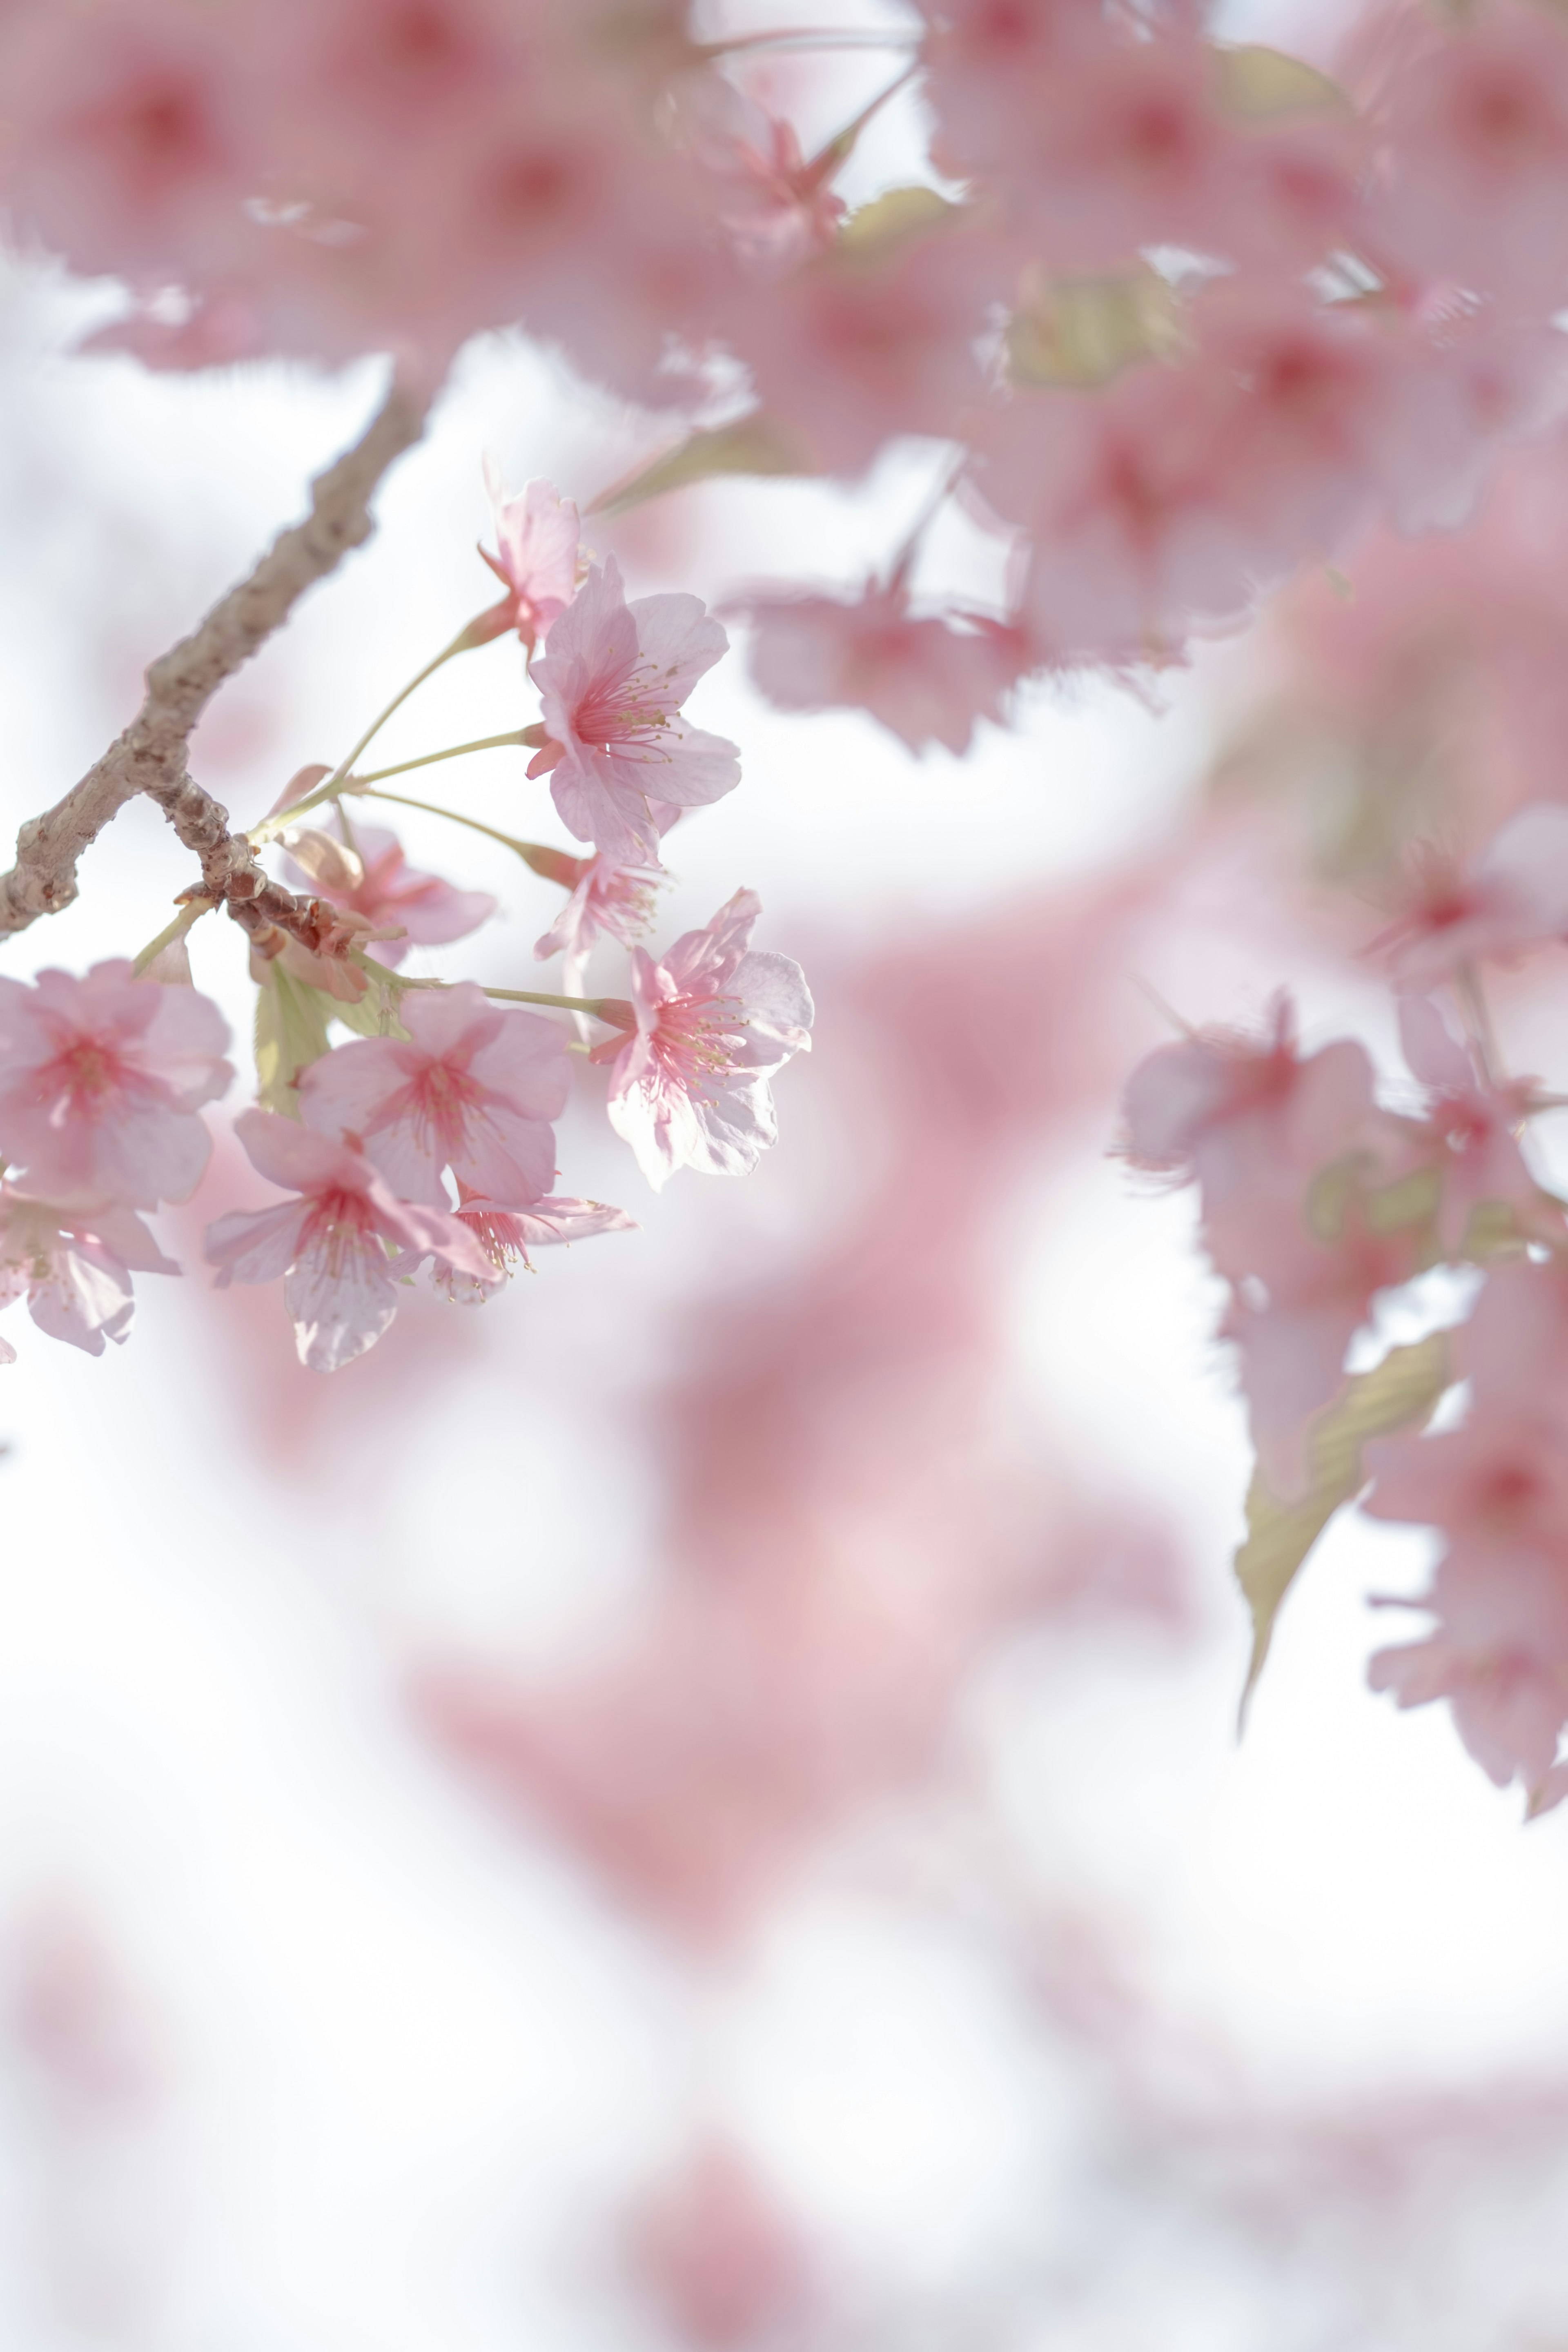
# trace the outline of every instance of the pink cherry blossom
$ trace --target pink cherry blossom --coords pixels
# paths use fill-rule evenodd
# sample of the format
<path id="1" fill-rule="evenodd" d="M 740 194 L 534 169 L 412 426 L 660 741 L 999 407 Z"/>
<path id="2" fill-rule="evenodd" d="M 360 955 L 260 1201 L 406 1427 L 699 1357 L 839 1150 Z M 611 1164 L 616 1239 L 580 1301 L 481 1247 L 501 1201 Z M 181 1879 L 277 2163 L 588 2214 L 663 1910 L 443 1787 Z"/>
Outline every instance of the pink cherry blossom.
<path id="1" fill-rule="evenodd" d="M 1568 38 L 1551 11 L 1512 0 L 1494 0 L 1494 5 L 1438 37 L 1413 14 L 1405 26 L 1405 54 L 1387 58 L 1378 128 L 1383 134 L 1384 165 L 1369 194 L 1369 237 L 1375 255 L 1421 277 L 1458 282 L 1489 294 L 1560 304 L 1568 285 Z"/>
<path id="2" fill-rule="evenodd" d="M 408 1038 L 356 1038 L 341 1045 L 310 1065 L 300 1080 L 300 1114 L 308 1127 L 361 1150 L 402 1199 L 445 1208 L 444 1169 L 475 1192 L 505 1201 L 535 1202 L 549 1192 L 556 1171 L 552 1121 L 564 1108 L 570 1089 L 570 1065 L 562 1028 L 531 1012 L 493 1004 L 476 985 L 465 983 L 448 988 L 405 991 L 398 1012 Z"/>
<path id="3" fill-rule="evenodd" d="M 293 1319 L 300 1359 L 310 1370 L 331 1371 L 363 1353 L 381 1337 L 397 1313 L 397 1269 L 428 1256 L 480 1283 L 494 1282 L 494 1271 L 474 1235 L 447 1213 L 398 1200 L 365 1155 L 268 1111 L 247 1110 L 236 1120 L 236 1133 L 260 1175 L 298 1197 L 260 1211 L 230 1213 L 208 1227 L 205 1255 L 218 1270 L 218 1286 L 285 1278 L 285 1302 Z"/>
<path id="4" fill-rule="evenodd" d="M 746 609 L 755 629 L 751 656 L 753 677 L 770 701 L 789 709 L 862 708 L 916 752 L 937 741 L 957 756 L 967 751 L 978 719 L 1002 723 L 1005 696 L 1028 657 L 1016 633 L 979 616 L 963 632 L 944 619 L 914 617 L 902 585 L 868 583 L 858 598 L 816 595 L 747 599 Z"/>
<path id="5" fill-rule="evenodd" d="M 593 947 L 601 935 L 610 936 L 629 949 L 651 925 L 663 869 L 654 865 L 623 865 L 599 853 L 582 860 L 562 855 L 553 875 L 571 893 L 550 929 L 535 943 L 534 955 L 541 961 L 564 953 L 563 993 L 576 994 Z"/>
<path id="6" fill-rule="evenodd" d="M 196 1111 L 226 1092 L 234 1073 L 223 1055 L 229 1032 L 215 1004 L 194 991 L 134 979 L 129 960 L 97 963 L 84 980 L 53 969 L 41 973 L 34 985 L 0 978 L 0 1158 L 25 1173 L 28 1191 L 59 1202 L 119 1202 L 142 1207 L 189 1197 L 207 1163 L 211 1140 Z"/>
<path id="7" fill-rule="evenodd" d="M 552 628 L 548 653 L 533 666 L 549 742 L 530 766 L 531 776 L 552 770 L 551 793 L 570 831 L 620 864 L 658 863 L 658 806 L 682 808 L 719 800 L 740 782 L 735 746 L 682 722 L 681 708 L 698 680 L 726 651 L 727 635 L 694 595 L 664 593 L 626 602 L 618 565 L 611 556 L 593 569 L 575 600 Z"/>
<path id="8" fill-rule="evenodd" d="M 516 1265 L 530 1268 L 529 1248 L 565 1244 L 608 1232 L 636 1230 L 635 1221 L 619 1209 L 595 1202 L 557 1195 L 510 1207 L 470 1191 L 459 1181 L 457 1219 L 477 1237 L 494 1271 L 489 1280 L 480 1283 L 465 1272 L 437 1264 L 430 1271 L 434 1286 L 455 1303 L 479 1304 L 493 1296 L 498 1281 L 509 1280 Z"/>
<path id="9" fill-rule="evenodd" d="M 159 1251 L 143 1221 L 130 1207 L 102 1203 L 73 1209 L 33 1198 L 8 1182 L 0 1184 L 0 1308 L 26 1294 L 33 1321 L 48 1335 L 100 1356 L 107 1340 L 124 1341 L 133 1315 L 132 1271 L 178 1275 L 180 1268 Z M 5 1346 L 4 1362 L 16 1360 L 8 1342 Z"/>
<path id="10" fill-rule="evenodd" d="M 490 894 L 461 891 L 442 878 L 407 866 L 402 846 L 390 830 L 356 824 L 353 850 L 310 830 L 297 836 L 301 847 L 324 840 L 336 855 L 327 863 L 313 852 L 307 878 L 321 894 L 371 928 L 372 940 L 364 951 L 377 961 L 395 969 L 412 945 L 443 945 L 467 936 L 496 912 L 497 901 Z"/>
<path id="11" fill-rule="evenodd" d="M 1468 962 L 1513 959 L 1531 947 L 1568 938 L 1568 807 L 1542 803 L 1519 811 L 1505 823 L 1468 866 L 1432 844 L 1418 844 L 1408 857 L 1400 918 L 1373 942 L 1367 952 L 1382 954 L 1400 988 L 1420 992 L 1450 977 Z"/>
<path id="12" fill-rule="evenodd" d="M 721 74 L 711 70 L 687 78 L 676 86 L 677 127 L 681 142 L 711 181 L 717 215 L 745 262 L 768 277 L 779 277 L 831 244 L 846 207 L 829 182 L 844 159 L 830 149 L 808 163 L 792 124 L 773 115 Z"/>
<path id="13" fill-rule="evenodd" d="M 1454 1341 L 1454 1375 L 1469 1379 L 1469 1402 L 1461 1426 L 1432 1436 L 1387 1439 L 1367 1448 L 1366 1465 L 1375 1483 L 1364 1507 L 1376 1517 L 1437 1527 L 1447 1544 L 1427 1595 L 1408 1606 L 1430 1610 L 1439 1622 L 1427 1640 L 1377 1653 L 1369 1668 L 1373 1687 L 1392 1691 L 1404 1707 L 1447 1696 L 1464 1744 L 1499 1786 L 1516 1776 L 1546 1804 L 1563 1792 L 1547 1785 L 1568 1715 L 1568 1548 L 1563 1533 L 1568 1486 L 1568 1279 L 1558 1265 L 1524 1261 L 1492 1270 L 1471 1318 Z"/>
<path id="14" fill-rule="evenodd" d="M 580 525 L 577 508 L 542 479 L 531 482 L 520 497 L 506 499 L 496 476 L 489 475 L 496 511 L 497 555 L 480 548 L 483 558 L 509 592 L 477 627 L 492 635 L 514 627 L 529 651 L 547 637 L 551 625 L 576 593 L 579 561 Z"/>
<path id="15" fill-rule="evenodd" d="M 741 890 L 700 929 L 683 934 L 657 965 L 640 947 L 633 951 L 631 983 L 635 1030 L 595 1049 L 594 1059 L 614 1061 L 607 1114 L 656 1190 L 683 1165 L 711 1174 L 747 1173 L 778 1134 L 769 1079 L 795 1053 L 809 1049 L 814 1010 L 800 966 L 784 956 L 749 948 L 762 903 L 752 891 Z"/>
<path id="16" fill-rule="evenodd" d="M 1442 1191 L 1436 1220 L 1437 1238 L 1454 1256 L 1461 1255 L 1475 1215 L 1489 1209 L 1507 1211 L 1515 1235 L 1550 1244 L 1568 1239 L 1562 1206 L 1545 1192 L 1528 1166 L 1518 1136 L 1539 1092 L 1532 1079 L 1494 1081 L 1475 1046 L 1459 1045 L 1433 1001 L 1409 996 L 1400 1005 L 1401 1039 L 1406 1064 L 1430 1091 L 1426 1124 L 1436 1145 Z"/>
<path id="17" fill-rule="evenodd" d="M 1292 1011 L 1283 997 L 1276 1004 L 1272 1034 L 1254 1040 L 1211 1032 L 1156 1051 L 1132 1074 L 1124 1098 L 1131 1159 L 1143 1168 L 1195 1177 L 1201 1188 L 1204 1245 L 1232 1291 L 1220 1334 L 1236 1344 L 1255 1444 L 1268 1482 L 1282 1497 L 1297 1490 L 1304 1475 L 1306 1423 L 1339 1391 L 1349 1342 L 1368 1319 L 1376 1292 L 1408 1280 L 1420 1267 L 1421 1234 L 1416 1221 L 1386 1224 L 1367 1214 L 1366 1188 L 1392 1182 L 1421 1161 L 1423 1137 L 1414 1122 L 1399 1121 L 1375 1106 L 1371 1062 L 1361 1045 L 1342 1040 L 1306 1058 L 1297 1054 Z M 1335 1166 L 1348 1181 L 1326 1182 Z"/>
<path id="18" fill-rule="evenodd" d="M 700 2145 L 683 2168 L 642 2200 L 631 2218 L 627 2249 L 636 2273 L 679 2339 L 703 2352 L 740 2352 L 742 2347 L 777 2341 L 800 2324 L 813 2300 L 812 2265 L 801 2236 L 750 2163 L 722 2140 Z"/>

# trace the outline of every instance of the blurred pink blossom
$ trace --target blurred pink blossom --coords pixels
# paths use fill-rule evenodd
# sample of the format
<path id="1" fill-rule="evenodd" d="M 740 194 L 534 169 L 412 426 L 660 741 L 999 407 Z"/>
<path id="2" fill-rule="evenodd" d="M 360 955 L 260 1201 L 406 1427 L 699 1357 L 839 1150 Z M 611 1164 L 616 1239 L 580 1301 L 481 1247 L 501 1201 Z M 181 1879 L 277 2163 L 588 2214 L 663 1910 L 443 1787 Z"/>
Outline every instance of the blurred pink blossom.
<path id="1" fill-rule="evenodd" d="M 132 1271 L 178 1275 L 180 1266 L 162 1254 L 141 1217 L 125 1205 L 101 1203 L 72 1209 L 36 1200 L 9 1183 L 0 1184 L 0 1308 L 26 1294 L 33 1321 L 48 1335 L 100 1356 L 107 1339 L 123 1342 L 133 1315 Z M 15 1352 L 7 1341 L 2 1361 L 15 1360 Z"/>
<path id="2" fill-rule="evenodd" d="M 127 959 L 95 964 L 85 979 L 47 969 L 33 985 L 0 978 L 0 1157 L 24 1173 L 29 1192 L 58 1202 L 121 1202 L 142 1207 L 186 1198 L 198 1183 L 212 1146 L 197 1109 L 225 1094 L 234 1072 L 223 1055 L 229 1032 L 215 1004 L 194 991 L 135 980 Z"/>
<path id="3" fill-rule="evenodd" d="M 968 750 L 977 719 L 1001 721 L 1005 696 L 1029 658 L 1016 632 L 978 616 L 963 631 L 942 618 L 913 616 L 903 585 L 868 583 L 858 598 L 811 594 L 747 598 L 745 609 L 754 626 L 751 667 L 758 684 L 771 701 L 788 710 L 861 707 L 917 753 L 935 741 L 957 756 Z"/>

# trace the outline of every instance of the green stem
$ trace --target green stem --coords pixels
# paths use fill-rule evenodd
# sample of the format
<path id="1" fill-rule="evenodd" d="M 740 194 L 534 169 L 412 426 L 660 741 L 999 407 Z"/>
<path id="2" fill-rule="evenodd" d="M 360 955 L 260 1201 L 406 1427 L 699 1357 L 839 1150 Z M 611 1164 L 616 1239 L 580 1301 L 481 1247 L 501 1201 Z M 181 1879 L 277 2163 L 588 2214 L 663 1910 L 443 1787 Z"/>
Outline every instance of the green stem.
<path id="1" fill-rule="evenodd" d="M 182 908 L 180 914 L 139 952 L 132 963 L 132 976 L 139 978 L 163 950 L 185 936 L 197 919 L 210 910 L 216 902 L 205 898 L 195 898 Z"/>
<path id="2" fill-rule="evenodd" d="M 403 794 L 367 786 L 362 787 L 366 796 L 434 814 L 477 831 L 511 849 L 527 862 L 535 845 L 524 843 L 482 822 L 462 814 Z"/>
<path id="3" fill-rule="evenodd" d="M 531 992 L 480 985 L 482 994 L 497 1000 L 539 1005 L 586 1013 L 612 1027 L 630 1029 L 637 1025 L 634 1009 L 628 1001 L 610 998 L 589 999 L 540 992 Z M 410 989 L 444 988 L 456 984 L 438 978 L 409 977 L 383 971 L 381 975 L 396 992 Z"/>
<path id="4" fill-rule="evenodd" d="M 413 693 L 449 659 L 468 649 L 476 641 L 473 635 L 474 624 L 470 623 L 397 693 L 362 736 L 322 789 L 324 797 L 329 786 L 336 784 L 352 772 L 355 761 L 397 709 L 411 697 Z"/>
<path id="5" fill-rule="evenodd" d="M 364 776 L 349 776 L 342 789 L 363 790 L 374 784 L 379 779 L 487 749 L 511 746 L 542 748 L 542 729 L 535 726 L 470 741 L 391 765 Z"/>
<path id="6" fill-rule="evenodd" d="M 1495 1087 L 1502 1082 L 1503 1066 L 1492 1022 L 1479 971 L 1468 962 L 1460 966 L 1455 976 L 1455 988 L 1470 1029 L 1487 1083 Z"/>

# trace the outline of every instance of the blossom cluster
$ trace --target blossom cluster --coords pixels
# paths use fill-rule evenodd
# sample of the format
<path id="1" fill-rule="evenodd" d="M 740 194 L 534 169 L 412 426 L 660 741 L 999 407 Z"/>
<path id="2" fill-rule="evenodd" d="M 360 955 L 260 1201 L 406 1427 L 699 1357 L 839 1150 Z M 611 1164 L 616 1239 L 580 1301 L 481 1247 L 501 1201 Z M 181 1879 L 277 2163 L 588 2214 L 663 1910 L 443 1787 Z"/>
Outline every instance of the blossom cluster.
<path id="1" fill-rule="evenodd" d="M 568 897 L 535 952 L 564 955 L 571 992 L 556 995 L 409 976 L 399 970 L 409 948 L 468 938 L 496 911 L 496 900 L 410 868 L 392 833 L 350 826 L 342 803 L 373 788 L 349 770 L 304 769 L 251 838 L 286 846 L 293 877 L 313 888 L 308 940 L 276 926 L 252 934 L 260 1106 L 240 1113 L 234 1129 L 257 1172 L 290 1198 L 218 1218 L 205 1251 L 221 1285 L 281 1279 L 302 1362 L 331 1371 L 374 1345 L 395 1315 L 399 1288 L 423 1264 L 448 1299 L 479 1304 L 501 1287 L 531 1249 L 630 1227 L 623 1210 L 556 1192 L 555 1123 L 572 1091 L 569 1014 L 606 1034 L 587 1059 L 609 1066 L 607 1116 L 656 1190 L 680 1168 L 742 1175 L 777 1138 L 770 1079 L 809 1039 L 814 1007 L 798 964 L 750 944 L 762 906 L 746 889 L 655 961 L 636 940 L 652 919 L 661 835 L 683 811 L 731 789 L 740 776 L 735 747 L 686 723 L 682 704 L 727 641 L 696 597 L 668 593 L 626 602 L 616 562 L 581 559 L 576 510 L 542 482 L 498 505 L 496 570 L 507 591 L 447 651 L 468 650 L 514 630 L 529 653 L 542 709 L 530 775 L 548 774 L 556 808 L 588 856 L 499 836 Z M 46 971 L 34 986 L 0 981 L 0 1157 L 10 1171 L 1 1198 L 4 1298 L 27 1294 L 40 1328 L 100 1352 L 132 1319 L 132 1270 L 176 1272 L 135 1212 L 190 1197 L 211 1145 L 198 1111 L 231 1084 L 223 1017 L 191 984 L 184 935 L 211 902 L 188 891 L 186 908 L 138 961 L 100 964 L 84 982 Z M 631 948 L 627 998 L 576 995 L 601 935 Z M 338 833 L 297 819 L 337 811 Z M 334 1021 L 360 1033 L 330 1043 Z"/>
<path id="2" fill-rule="evenodd" d="M 1492 0 L 1459 11 L 1379 0 L 1333 67 L 1215 37 L 1200 0 L 923 0 L 908 32 L 887 34 L 884 84 L 815 154 L 746 81 L 769 37 L 700 42 L 674 0 L 110 0 L 91 25 L 49 0 L 12 0 L 0 25 L 7 121 L 0 193 L 18 230 L 89 274 L 119 278 L 132 306 L 99 340 L 177 368 L 275 352 L 330 361 L 385 349 L 434 380 L 473 332 L 519 322 L 616 392 L 701 424 L 674 478 L 713 469 L 858 475 L 899 436 L 946 444 L 945 497 L 998 547 L 1019 551 L 1005 610 L 938 593 L 917 609 L 906 564 L 859 588 L 754 592 L 759 679 L 788 707 L 865 706 L 911 743 L 962 747 L 1024 676 L 1077 664 L 1168 664 L 1195 632 L 1233 625 L 1302 563 L 1338 562 L 1379 518 L 1417 531 L 1459 520 L 1499 445 L 1559 415 L 1568 377 L 1557 320 L 1568 292 L 1568 26 L 1543 0 Z M 868 121 L 920 93 L 930 142 L 920 175 L 849 210 L 837 188 Z M 831 37 L 814 66 L 819 103 L 837 87 Z"/>
<path id="3" fill-rule="evenodd" d="M 1232 1345 L 1259 1468 L 1248 1517 L 1273 1538 L 1287 1582 L 1334 1507 L 1360 1494 L 1373 1517 L 1437 1528 L 1445 1546 L 1425 1601 L 1439 1622 L 1430 1638 L 1375 1655 L 1371 1678 L 1406 1706 L 1447 1696 L 1466 1746 L 1500 1786 L 1518 1776 L 1537 1812 L 1568 1796 L 1558 1741 L 1568 1724 L 1568 1550 L 1562 1507 L 1568 1447 L 1568 1205 L 1543 1179 L 1526 1133 L 1531 1121 L 1560 1102 L 1530 1078 L 1505 1075 L 1485 1000 L 1483 969 L 1568 939 L 1568 808 L 1536 803 L 1509 820 L 1470 861 L 1415 859 L 1400 918 L 1367 944 L 1394 980 L 1409 1108 L 1389 1106 L 1364 1045 L 1344 1038 L 1303 1054 L 1286 997 L 1263 1034 L 1198 1032 L 1152 1053 L 1131 1076 L 1124 1098 L 1126 1154 L 1136 1167 L 1198 1185 L 1203 1246 L 1227 1289 L 1220 1335 Z M 1358 1414 L 1357 1391 L 1378 1374 L 1350 1372 L 1352 1348 L 1376 1342 L 1382 1308 L 1437 1267 L 1482 1278 L 1469 1319 L 1446 1332 L 1431 1374 L 1393 1397 L 1393 1415 Z M 1459 1423 L 1423 1435 L 1420 1428 L 1450 1389 L 1463 1402 Z M 1259 1658 L 1284 1585 L 1259 1597 Z M 1350 1447 L 1349 1469 L 1330 1465 L 1336 1437 Z"/>

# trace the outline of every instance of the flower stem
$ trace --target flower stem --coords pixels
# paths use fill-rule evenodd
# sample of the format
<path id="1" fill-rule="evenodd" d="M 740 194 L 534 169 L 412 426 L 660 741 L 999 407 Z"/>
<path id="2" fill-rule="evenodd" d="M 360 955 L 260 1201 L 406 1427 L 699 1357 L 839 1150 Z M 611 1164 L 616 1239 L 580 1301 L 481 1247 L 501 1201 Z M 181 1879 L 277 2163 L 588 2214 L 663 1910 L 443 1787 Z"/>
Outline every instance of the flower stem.
<path id="1" fill-rule="evenodd" d="M 488 836 L 509 847 L 529 863 L 532 862 L 531 854 L 537 845 L 521 841 L 490 825 L 460 813 L 406 795 L 365 785 L 362 787 L 366 796 L 405 806 L 446 818 Z"/>
<path id="2" fill-rule="evenodd" d="M 493 987 L 480 983 L 481 992 L 496 1000 L 538 1005 L 585 1013 L 611 1026 L 630 1030 L 636 1028 L 636 1013 L 629 1001 L 611 998 L 588 999 L 576 996 Z M 442 979 L 389 974 L 383 970 L 380 976 L 395 990 L 444 988 L 456 984 Z"/>
<path id="3" fill-rule="evenodd" d="M 1502 1082 L 1503 1066 L 1493 1024 L 1479 971 L 1473 964 L 1462 964 L 1455 975 L 1454 986 L 1474 1042 L 1485 1078 L 1489 1086 L 1496 1087 Z"/>
<path id="4" fill-rule="evenodd" d="M 363 776 L 351 775 L 343 780 L 341 789 L 353 791 L 368 789 L 381 779 L 446 760 L 490 748 L 512 746 L 540 749 L 543 740 L 542 728 L 535 726 L 470 741 L 395 764 Z"/>
<path id="5" fill-rule="evenodd" d="M 350 773 L 356 760 L 398 709 L 412 696 L 415 691 L 448 660 L 482 641 L 474 635 L 476 624 L 470 623 L 439 653 L 409 680 L 375 719 L 358 740 L 317 797 L 328 797 L 331 788 Z"/>
<path id="6" fill-rule="evenodd" d="M 205 898 L 197 898 L 186 903 L 174 920 L 140 951 L 133 961 L 132 976 L 139 978 L 163 950 L 185 936 L 197 919 L 210 910 L 216 902 Z"/>

